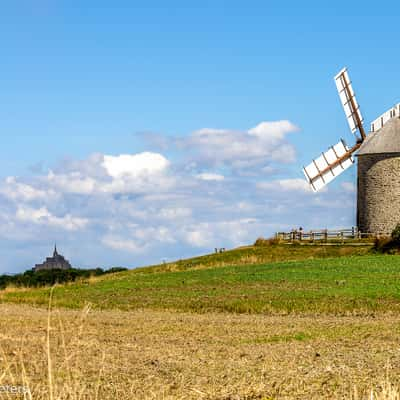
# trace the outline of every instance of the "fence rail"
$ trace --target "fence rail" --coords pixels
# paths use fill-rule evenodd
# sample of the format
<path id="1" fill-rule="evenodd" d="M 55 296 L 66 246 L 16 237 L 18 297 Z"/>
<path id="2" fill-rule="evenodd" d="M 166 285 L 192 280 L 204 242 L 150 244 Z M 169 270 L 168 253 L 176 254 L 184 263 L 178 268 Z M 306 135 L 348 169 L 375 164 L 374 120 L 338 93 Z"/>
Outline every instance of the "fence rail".
<path id="1" fill-rule="evenodd" d="M 364 233 L 359 231 L 355 226 L 351 228 L 332 230 L 325 229 L 305 231 L 301 229 L 297 230 L 293 230 L 289 232 L 278 232 L 274 235 L 277 239 L 285 241 L 307 241 L 311 242 L 316 241 L 324 241 L 326 242 L 335 240 L 343 241 L 347 240 L 362 239 L 372 239 L 376 237 L 376 234 L 370 233 Z"/>

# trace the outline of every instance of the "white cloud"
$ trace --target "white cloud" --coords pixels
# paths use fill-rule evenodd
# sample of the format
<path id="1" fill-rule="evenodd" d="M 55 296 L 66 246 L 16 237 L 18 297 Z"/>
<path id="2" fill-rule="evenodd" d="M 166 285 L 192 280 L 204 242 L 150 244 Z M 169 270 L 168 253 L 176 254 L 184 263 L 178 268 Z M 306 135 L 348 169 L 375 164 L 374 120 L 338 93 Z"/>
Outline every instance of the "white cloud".
<path id="1" fill-rule="evenodd" d="M 87 160 L 83 162 L 70 162 L 65 169 L 65 171 L 54 171 L 50 170 L 46 177 L 42 178 L 43 184 L 47 184 L 59 192 L 66 193 L 87 195 L 127 193 L 157 191 L 169 188 L 174 184 L 174 180 L 167 173 L 170 163 L 165 157 L 157 153 L 145 152 L 131 155 L 123 154 L 118 156 L 104 155 L 104 156 L 97 154 L 92 156 Z"/>
<path id="2" fill-rule="evenodd" d="M 256 186 L 262 190 L 279 192 L 280 191 L 289 191 L 305 193 L 313 193 L 313 192 L 309 184 L 303 179 L 296 178 L 294 179 L 286 179 L 274 180 L 266 182 L 258 182 Z"/>
<path id="3" fill-rule="evenodd" d="M 236 246 L 247 243 L 253 239 L 252 235 L 256 235 L 258 230 L 263 224 L 255 218 L 241 218 L 243 219 L 199 223 L 188 227 L 183 236 L 186 242 L 195 247 L 203 248 L 206 247 L 212 248 L 224 246 L 227 243 L 235 243 Z"/>
<path id="4" fill-rule="evenodd" d="M 43 190 L 21 182 L 18 182 L 15 177 L 10 176 L 6 178 L 3 187 L 0 187 L 0 193 L 10 199 L 17 201 L 28 201 L 26 202 L 37 200 L 48 200 L 52 199 L 57 196 L 55 190 Z"/>
<path id="5" fill-rule="evenodd" d="M 221 181 L 225 179 L 226 178 L 222 175 L 214 173 L 201 173 L 196 175 L 197 178 L 207 181 Z"/>
<path id="6" fill-rule="evenodd" d="M 197 163 L 209 165 L 222 165 L 234 168 L 242 168 L 246 164 L 250 167 L 257 165 L 265 166 L 272 162 L 289 163 L 295 161 L 295 147 L 285 140 L 287 135 L 298 131 L 297 127 L 289 121 L 283 120 L 284 121 L 266 122 L 262 122 L 256 126 L 246 131 L 238 131 L 219 129 L 206 128 L 195 131 L 187 138 L 180 141 L 180 145 L 197 155 Z"/>
<path id="7" fill-rule="evenodd" d="M 167 208 L 162 208 L 158 210 L 157 214 L 160 218 L 167 219 L 174 219 L 190 217 L 192 215 L 192 211 L 190 208 L 184 207 L 171 207 Z"/>
<path id="8" fill-rule="evenodd" d="M 187 242 L 191 245 L 197 247 L 209 247 L 213 245 L 212 240 L 213 236 L 209 229 L 203 230 L 197 229 L 192 231 L 187 232 Z"/>
<path id="9" fill-rule="evenodd" d="M 104 237 L 103 237 L 101 241 L 104 245 L 112 249 L 126 251 L 132 253 L 141 253 L 145 251 L 147 247 L 147 246 L 143 245 L 139 245 L 133 240 L 109 235 Z"/>
<path id="10" fill-rule="evenodd" d="M 120 226 L 115 226 L 111 227 L 110 232 L 101 238 L 102 243 L 108 247 L 117 250 L 121 250 L 133 253 L 142 253 L 152 247 L 162 244 L 171 244 L 176 242 L 169 228 L 162 226 L 151 226 L 153 227 L 140 226 L 136 224 L 128 224 L 130 223 Z M 120 231 L 122 227 L 123 232 Z"/>
<path id="11" fill-rule="evenodd" d="M 252 128 L 247 132 L 251 135 L 257 136 L 259 138 L 263 141 L 273 142 L 277 141 L 278 142 L 282 141 L 288 133 L 294 132 L 298 131 L 298 127 L 294 125 L 294 124 L 287 120 L 276 121 L 262 122 L 253 128 Z"/>
<path id="12" fill-rule="evenodd" d="M 105 155 L 102 165 L 110 176 L 114 178 L 119 178 L 125 176 L 136 178 L 142 176 L 147 176 L 157 174 L 165 171 L 169 167 L 170 163 L 165 157 L 158 153 L 145 152 L 133 155 L 123 154 L 116 156 Z"/>
<path id="13" fill-rule="evenodd" d="M 79 230 L 85 228 L 89 221 L 85 218 L 74 217 L 69 214 L 67 214 L 62 217 L 57 217 L 50 213 L 46 207 L 42 207 L 37 209 L 25 206 L 25 207 L 19 206 L 16 212 L 16 216 L 17 220 L 25 222 L 29 222 L 45 226 L 51 226 L 63 229 L 72 231 Z"/>
<path id="14" fill-rule="evenodd" d="M 82 175 L 82 173 L 78 171 L 74 171 L 67 174 L 56 174 L 50 170 L 46 178 L 48 184 L 49 184 L 57 190 L 66 193 L 87 194 L 91 194 L 96 190 L 97 182 L 94 178 Z"/>

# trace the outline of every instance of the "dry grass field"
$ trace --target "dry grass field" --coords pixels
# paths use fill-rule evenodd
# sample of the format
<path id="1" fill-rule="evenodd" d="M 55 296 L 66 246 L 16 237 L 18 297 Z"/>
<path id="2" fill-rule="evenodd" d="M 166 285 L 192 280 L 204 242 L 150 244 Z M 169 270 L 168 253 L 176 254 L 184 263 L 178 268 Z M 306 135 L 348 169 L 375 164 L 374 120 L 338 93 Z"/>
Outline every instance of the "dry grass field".
<path id="1" fill-rule="evenodd" d="M 1 385 L 26 385 L 32 393 L 25 395 L 27 399 L 220 399 L 399 399 L 396 388 L 400 383 L 400 320 L 399 316 L 351 317 L 319 316 L 314 317 L 253 315 L 222 313 L 209 313 L 205 314 L 146 310 L 125 311 L 109 310 L 52 310 L 50 314 L 45 308 L 2 304 L 0 319 L 0 349 Z M 17 398 L 15 394 L 0 393 L 0 398 Z"/>

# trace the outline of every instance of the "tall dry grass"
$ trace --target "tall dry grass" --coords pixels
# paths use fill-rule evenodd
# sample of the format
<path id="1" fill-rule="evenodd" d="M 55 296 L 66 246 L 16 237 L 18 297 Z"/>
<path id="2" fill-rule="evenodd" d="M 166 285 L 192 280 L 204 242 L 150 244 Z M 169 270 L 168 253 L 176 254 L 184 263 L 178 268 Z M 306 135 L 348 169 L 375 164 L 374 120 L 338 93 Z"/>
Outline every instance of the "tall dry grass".
<path id="1" fill-rule="evenodd" d="M 0 385 L 2 389 L 0 398 L 14 399 L 17 397 L 32 400 L 83 400 L 87 399 L 100 400 L 101 396 L 102 375 L 105 365 L 105 350 L 97 347 L 98 343 L 84 340 L 85 324 L 91 308 L 89 303 L 84 307 L 79 316 L 67 330 L 62 317 L 62 312 L 53 309 L 52 305 L 54 286 L 50 291 L 47 312 L 47 322 L 44 340 L 35 348 L 29 348 L 28 335 L 19 339 L 19 347 L 11 352 L 12 360 L 10 358 L 10 351 L 0 348 L 3 371 L 0 375 Z M 85 360 L 79 360 L 82 356 L 82 348 L 96 355 L 91 364 L 95 363 L 97 371 L 85 370 Z M 31 352 L 33 353 L 31 357 L 37 359 L 39 369 L 32 367 L 32 362 L 28 359 Z M 22 393 L 12 393 L 12 388 L 19 388 Z M 89 371 L 89 380 L 84 378 Z M 44 357 L 38 355 L 42 350 Z M 40 363 L 44 358 L 46 363 Z M 37 370 L 38 374 L 33 373 Z"/>
<path id="2" fill-rule="evenodd" d="M 379 386 L 379 389 L 371 389 L 369 393 L 363 396 L 358 394 L 357 388 L 355 386 L 354 391 L 349 400 L 400 400 L 400 393 L 399 388 L 391 383 L 388 378 L 385 378 Z"/>

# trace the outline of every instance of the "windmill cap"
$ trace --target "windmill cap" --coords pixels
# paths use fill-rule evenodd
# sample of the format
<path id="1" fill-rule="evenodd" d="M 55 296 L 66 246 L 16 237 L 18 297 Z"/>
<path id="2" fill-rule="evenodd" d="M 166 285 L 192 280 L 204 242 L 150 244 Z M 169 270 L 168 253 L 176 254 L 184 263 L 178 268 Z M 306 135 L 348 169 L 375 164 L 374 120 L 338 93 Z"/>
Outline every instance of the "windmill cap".
<path id="1" fill-rule="evenodd" d="M 400 117 L 395 117 L 390 120 L 380 129 L 375 132 L 369 133 L 357 153 L 357 156 L 371 154 L 394 153 L 400 153 Z"/>

